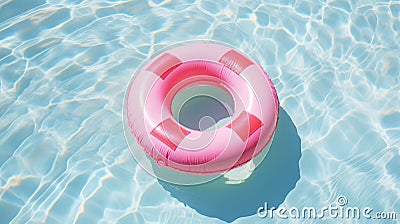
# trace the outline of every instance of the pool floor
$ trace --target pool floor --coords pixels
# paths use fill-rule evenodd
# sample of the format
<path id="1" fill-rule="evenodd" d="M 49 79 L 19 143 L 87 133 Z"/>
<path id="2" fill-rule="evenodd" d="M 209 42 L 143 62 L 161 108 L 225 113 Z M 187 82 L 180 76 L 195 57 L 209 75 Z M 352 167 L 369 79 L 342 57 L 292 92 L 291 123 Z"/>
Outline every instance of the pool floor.
<path id="1" fill-rule="evenodd" d="M 88 1 L 50 0 L 44 1 L 4 0 L 0 5 L 0 223 L 294 223 L 399 223 L 400 216 L 400 1 L 352 1 L 348 0 L 316 1 L 266 1 L 156 0 L 148 1 L 98 0 Z M 153 53 L 173 43 L 195 39 L 223 41 L 245 52 L 262 66 L 275 84 L 281 104 L 281 118 L 275 140 L 267 157 L 246 182 L 240 185 L 226 185 L 221 179 L 205 185 L 188 187 L 177 186 L 162 182 L 147 173 L 131 156 L 124 134 L 122 116 L 124 94 L 129 82 L 139 65 Z M 370 208 L 370 217 L 353 218 L 324 216 L 323 218 L 282 218 L 276 215 L 260 218 L 256 210 L 264 211 L 265 204 L 286 209 L 312 207 L 319 210 L 327 206 Z M 392 212 L 397 212 L 397 217 L 388 217 Z"/>

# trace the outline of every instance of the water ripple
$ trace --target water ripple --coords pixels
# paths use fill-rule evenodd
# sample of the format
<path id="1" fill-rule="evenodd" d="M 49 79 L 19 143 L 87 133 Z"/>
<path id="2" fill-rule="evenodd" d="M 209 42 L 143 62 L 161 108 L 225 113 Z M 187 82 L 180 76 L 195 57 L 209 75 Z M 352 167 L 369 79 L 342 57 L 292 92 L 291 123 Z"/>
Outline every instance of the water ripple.
<path id="1" fill-rule="evenodd" d="M 263 66 L 275 84 L 283 107 L 296 125 L 302 144 L 302 157 L 300 161 L 301 178 L 281 206 L 310 206 L 321 207 L 329 205 L 340 195 L 345 195 L 353 206 L 369 206 L 381 211 L 400 211 L 399 172 L 400 164 L 400 65 L 400 3 L 396 1 L 369 0 L 365 1 L 251 1 L 170 0 L 132 1 L 107 0 L 89 1 L 52 0 L 27 2 L 20 0 L 8 0 L 0 4 L 0 197 L 1 223 L 73 223 L 160 223 L 219 223 L 223 221 L 204 216 L 170 196 L 156 181 L 138 166 L 131 156 L 125 142 L 121 123 L 124 91 L 137 66 L 155 51 L 174 42 L 201 38 L 223 41 L 246 52 Z M 239 218 L 235 223 L 261 223 L 265 221 L 253 216 Z"/>

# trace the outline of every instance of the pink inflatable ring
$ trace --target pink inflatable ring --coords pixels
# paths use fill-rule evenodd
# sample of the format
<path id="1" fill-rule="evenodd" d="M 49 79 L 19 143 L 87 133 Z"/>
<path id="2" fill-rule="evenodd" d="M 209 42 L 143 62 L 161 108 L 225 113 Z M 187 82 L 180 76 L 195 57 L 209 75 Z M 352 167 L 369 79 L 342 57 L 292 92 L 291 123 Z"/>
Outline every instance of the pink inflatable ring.
<path id="1" fill-rule="evenodd" d="M 272 140 L 277 124 L 278 119 L 279 103 L 275 89 L 270 79 L 260 66 L 242 53 L 225 45 L 210 43 L 192 43 L 170 49 L 154 57 L 142 66 L 131 83 L 126 96 L 126 117 L 131 132 L 143 150 L 159 164 L 190 174 L 215 174 L 222 173 L 244 164 L 260 153 L 267 144 Z M 201 131 L 188 128 L 177 122 L 172 115 L 171 106 L 173 98 L 179 91 L 192 86 L 205 84 L 215 86 L 227 92 L 232 98 L 234 102 L 234 109 L 230 122 L 226 125 L 217 129 Z"/>

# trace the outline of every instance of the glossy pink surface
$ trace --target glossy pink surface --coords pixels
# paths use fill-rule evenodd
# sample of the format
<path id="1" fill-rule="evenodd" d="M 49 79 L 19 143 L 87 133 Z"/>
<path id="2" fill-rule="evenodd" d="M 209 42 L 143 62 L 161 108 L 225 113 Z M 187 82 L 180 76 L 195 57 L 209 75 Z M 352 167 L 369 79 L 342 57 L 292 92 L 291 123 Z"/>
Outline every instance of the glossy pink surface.
<path id="1" fill-rule="evenodd" d="M 278 119 L 279 104 L 275 89 L 271 81 L 263 69 L 252 60 L 238 51 L 224 45 L 205 43 L 190 44 L 171 49 L 154 58 L 143 66 L 138 72 L 129 89 L 126 102 L 128 123 L 132 133 L 146 153 L 159 163 L 183 172 L 197 174 L 207 174 L 222 173 L 247 162 L 261 152 L 271 139 L 274 133 Z M 172 116 L 171 107 L 172 100 L 179 91 L 190 86 L 201 84 L 214 85 L 224 90 L 232 96 L 235 105 L 231 123 L 217 129 L 202 131 L 189 129 L 179 124 Z"/>

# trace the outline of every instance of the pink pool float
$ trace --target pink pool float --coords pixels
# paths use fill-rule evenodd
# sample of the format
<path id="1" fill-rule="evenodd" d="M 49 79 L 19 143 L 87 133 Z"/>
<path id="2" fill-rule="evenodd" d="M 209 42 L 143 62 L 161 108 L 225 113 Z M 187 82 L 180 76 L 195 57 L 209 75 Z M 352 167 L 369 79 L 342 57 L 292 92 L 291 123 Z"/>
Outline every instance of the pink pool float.
<path id="1" fill-rule="evenodd" d="M 138 70 L 127 91 L 125 102 L 126 110 L 126 118 L 130 132 L 136 140 L 144 152 L 159 165 L 186 173 L 199 175 L 212 174 L 221 174 L 246 163 L 259 154 L 272 140 L 278 121 L 279 103 L 275 89 L 270 79 L 264 70 L 254 61 L 239 51 L 223 44 L 211 43 L 204 42 L 183 44 L 167 50 L 153 57 L 142 65 Z M 234 109 L 230 121 L 224 126 L 212 129 L 202 130 L 197 130 L 186 127 L 178 122 L 173 116 L 171 106 L 175 96 L 182 90 L 198 85 L 210 85 L 221 89 L 232 97 L 234 104 Z"/>

